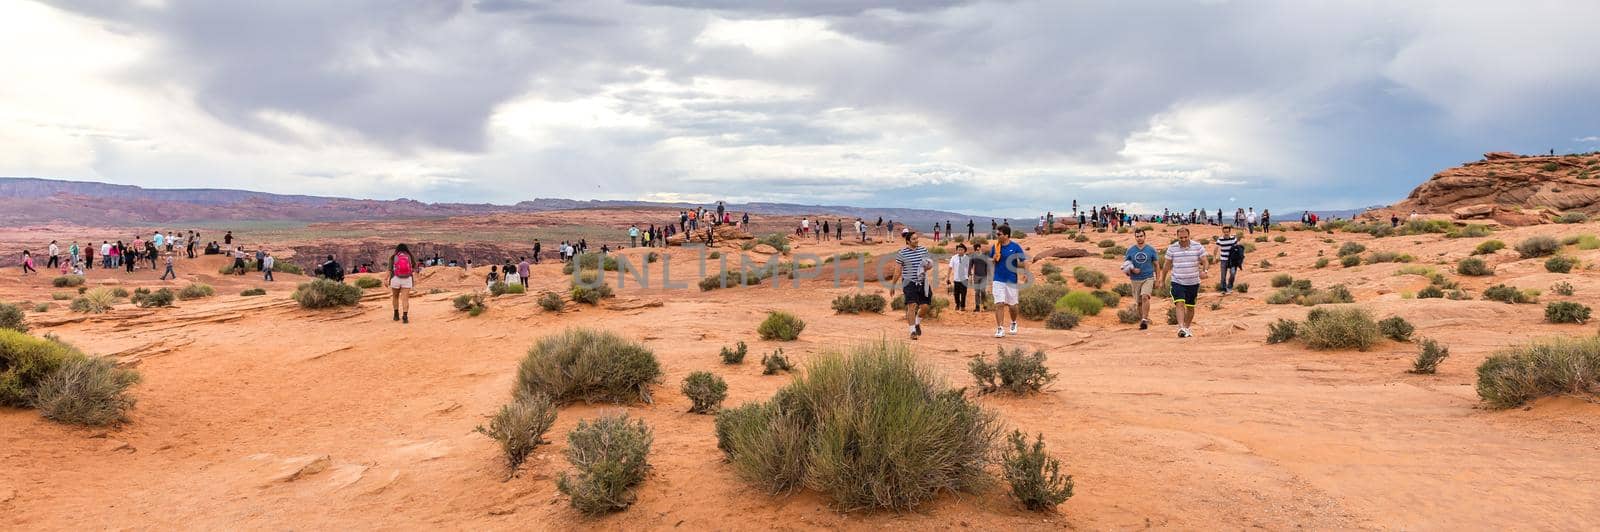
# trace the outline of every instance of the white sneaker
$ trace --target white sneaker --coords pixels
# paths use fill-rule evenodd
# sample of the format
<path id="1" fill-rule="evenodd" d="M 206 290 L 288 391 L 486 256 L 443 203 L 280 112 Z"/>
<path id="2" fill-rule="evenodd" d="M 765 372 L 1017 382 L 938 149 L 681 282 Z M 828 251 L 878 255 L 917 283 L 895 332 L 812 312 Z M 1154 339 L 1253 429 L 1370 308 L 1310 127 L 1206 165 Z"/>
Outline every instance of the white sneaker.
<path id="1" fill-rule="evenodd" d="M 1018 332 L 1018 326 L 1017 322 L 1013 321 L 1010 326 L 1009 333 L 1015 336 Z"/>
<path id="2" fill-rule="evenodd" d="M 1005 334 L 1004 329 L 1000 327 L 997 327 L 995 332 L 994 337 L 999 338 L 1004 338 Z"/>

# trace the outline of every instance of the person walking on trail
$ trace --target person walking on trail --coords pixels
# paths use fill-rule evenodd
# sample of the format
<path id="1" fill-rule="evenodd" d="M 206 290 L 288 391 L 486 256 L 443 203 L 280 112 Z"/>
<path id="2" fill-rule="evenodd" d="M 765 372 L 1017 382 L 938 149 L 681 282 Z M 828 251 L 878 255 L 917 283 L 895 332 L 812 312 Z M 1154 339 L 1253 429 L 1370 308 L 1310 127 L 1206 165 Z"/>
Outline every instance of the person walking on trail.
<path id="1" fill-rule="evenodd" d="M 231 271 L 234 275 L 243 275 L 248 269 L 246 262 L 246 254 L 244 251 L 242 246 L 238 246 L 233 253 L 234 262 Z"/>
<path id="2" fill-rule="evenodd" d="M 1192 239 L 1189 227 L 1180 227 L 1177 231 L 1178 241 L 1169 246 L 1161 263 L 1162 277 L 1166 278 L 1170 275 L 1171 290 L 1179 324 L 1178 337 L 1183 338 L 1193 337 L 1192 327 L 1200 283 L 1207 272 L 1205 247 Z"/>
<path id="3" fill-rule="evenodd" d="M 396 247 L 389 260 L 389 278 L 387 283 L 391 290 L 391 302 L 394 314 L 394 320 L 409 324 L 409 298 L 414 286 L 414 271 L 416 267 L 416 263 L 406 244 L 400 243 Z"/>
<path id="4" fill-rule="evenodd" d="M 1239 243 L 1239 237 L 1233 233 L 1231 226 L 1223 226 L 1221 235 L 1214 242 L 1216 262 L 1220 268 L 1219 290 L 1221 294 L 1226 295 L 1232 292 L 1238 269 L 1232 256 L 1238 252 L 1242 262 L 1243 248 Z"/>
<path id="5" fill-rule="evenodd" d="M 60 263 L 59 258 L 60 249 L 56 240 L 52 240 L 49 244 L 48 249 L 48 255 L 46 263 L 46 268 L 54 268 L 58 267 Z"/>
<path id="6" fill-rule="evenodd" d="M 949 258 L 948 264 L 949 272 L 947 278 L 947 284 L 951 282 L 955 311 L 965 311 L 968 287 L 967 283 L 970 267 L 965 243 L 956 245 L 956 253 Z"/>
<path id="7" fill-rule="evenodd" d="M 169 252 L 164 254 L 164 259 L 165 269 L 163 274 L 159 280 L 176 279 L 176 275 L 174 269 L 174 256 Z"/>
<path id="8" fill-rule="evenodd" d="M 630 247 L 638 247 L 638 242 L 640 234 L 638 227 L 636 225 L 632 225 L 628 230 L 628 235 L 630 239 Z"/>
<path id="9" fill-rule="evenodd" d="M 1140 320 L 1139 325 L 1140 330 L 1148 330 L 1149 322 L 1148 316 L 1155 283 L 1157 252 L 1153 247 L 1146 243 L 1147 235 L 1144 229 L 1135 230 L 1136 244 L 1129 248 L 1125 254 L 1122 270 L 1128 275 Z"/>
<path id="10" fill-rule="evenodd" d="M 540 256 L 542 250 L 542 246 L 539 240 L 535 239 L 533 243 L 532 253 L 533 257 L 533 264 L 539 264 L 541 260 Z"/>
<path id="11" fill-rule="evenodd" d="M 275 259 L 269 251 L 263 251 L 263 257 L 261 261 L 263 276 L 264 281 L 270 282 L 274 280 L 273 275 L 275 264 Z"/>
<path id="12" fill-rule="evenodd" d="M 29 274 L 30 272 L 37 273 L 38 271 L 34 266 L 34 262 L 33 258 L 28 250 L 23 250 L 22 255 L 22 271 L 23 275 Z"/>
<path id="13" fill-rule="evenodd" d="M 1271 218 L 1269 209 L 1263 209 L 1260 220 L 1261 224 L 1261 229 L 1264 234 L 1270 232 L 1270 222 Z"/>
<path id="14" fill-rule="evenodd" d="M 1250 234 L 1253 234 L 1258 220 L 1257 215 L 1251 206 L 1247 211 L 1247 227 Z"/>
<path id="15" fill-rule="evenodd" d="M 968 269 L 967 284 L 973 291 L 973 312 L 984 312 L 985 304 L 989 297 L 989 276 L 990 264 L 975 243 L 967 257 Z"/>
<path id="16" fill-rule="evenodd" d="M 1026 255 L 1020 245 L 1012 241 L 1010 224 L 996 226 L 996 244 L 992 245 L 987 255 L 992 262 L 994 271 L 991 283 L 996 326 L 995 337 L 1002 338 L 1008 333 L 1004 325 L 1009 314 L 1009 334 L 1014 335 L 1018 334 L 1018 293 L 1019 272 L 1026 271 Z"/>
<path id="17" fill-rule="evenodd" d="M 908 232 L 905 237 L 905 246 L 896 254 L 895 261 L 899 266 L 897 284 L 903 291 L 907 321 L 911 340 L 918 339 L 922 333 L 920 325 L 920 314 L 922 309 L 931 303 L 931 290 L 927 282 L 927 273 L 933 265 L 927 249 L 920 246 L 917 232 Z M 892 297 L 895 287 L 891 286 L 890 291 Z"/>
<path id="18" fill-rule="evenodd" d="M 526 257 L 521 257 L 517 267 L 520 283 L 526 289 L 529 285 L 529 277 L 531 273 L 531 266 Z"/>
<path id="19" fill-rule="evenodd" d="M 966 225 L 967 233 L 967 240 L 969 241 L 973 240 L 975 236 L 974 227 L 974 223 L 972 219 L 969 219 Z"/>

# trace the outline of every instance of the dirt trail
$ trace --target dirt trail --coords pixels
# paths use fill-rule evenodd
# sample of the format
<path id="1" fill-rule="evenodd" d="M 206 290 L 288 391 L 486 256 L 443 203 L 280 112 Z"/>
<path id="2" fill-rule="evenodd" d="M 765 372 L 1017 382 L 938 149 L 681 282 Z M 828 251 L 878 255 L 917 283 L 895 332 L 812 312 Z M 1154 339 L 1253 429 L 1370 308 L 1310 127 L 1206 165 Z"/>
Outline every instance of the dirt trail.
<path id="1" fill-rule="evenodd" d="M 1600 406 L 1574 398 L 1551 398 L 1522 411 L 1477 409 L 1473 368 L 1494 349 L 1533 337 L 1594 333 L 1594 326 L 1544 325 L 1541 306 L 1402 298 L 1427 283 L 1418 276 L 1396 276 L 1397 263 L 1314 270 L 1318 251 L 1331 258 L 1339 242 L 1359 239 L 1375 250 L 1403 251 L 1442 271 L 1484 239 L 1447 240 L 1437 235 L 1385 238 L 1301 233 L 1282 243 L 1259 243 L 1240 279 L 1253 285 L 1250 294 L 1203 293 L 1195 339 L 1181 340 L 1164 324 L 1143 332 L 1118 323 L 1111 308 L 1071 331 L 1051 331 L 1027 321 L 1020 336 L 992 339 L 992 315 L 952 312 L 929 322 L 914 349 L 961 387 L 967 362 L 1002 345 L 1045 349 L 1061 379 L 1041 397 L 984 397 L 1008 426 L 1041 433 L 1075 478 L 1078 492 L 1056 515 L 1024 512 L 1008 499 L 1000 482 L 980 494 L 944 497 L 916 512 L 839 514 L 813 493 L 776 497 L 753 490 L 719 460 L 710 417 L 690 414 L 677 386 L 693 370 L 713 370 L 728 379 L 730 405 L 768 397 L 790 378 L 760 375 L 759 364 L 721 365 L 717 349 L 744 339 L 755 358 L 780 346 L 798 361 L 840 345 L 905 335 L 894 313 L 880 316 L 834 315 L 827 302 L 852 290 L 814 279 L 796 288 L 736 288 L 699 292 L 693 270 L 675 275 L 689 290 L 623 289 L 617 303 L 550 314 L 532 303 L 541 290 L 567 286 L 557 263 L 538 266 L 530 294 L 493 298 L 488 313 L 473 319 L 450 308 L 450 296 L 479 288 L 481 272 L 430 271 L 421 279 L 409 326 L 392 322 L 382 294 L 370 293 L 357 310 L 303 311 L 285 301 L 298 277 L 282 274 L 278 283 L 215 274 L 220 258 L 179 264 L 184 280 L 163 285 L 149 271 L 110 277 L 123 286 L 163 286 L 204 279 L 220 295 L 156 311 L 132 310 L 77 321 L 56 301 L 35 333 L 52 332 L 90 352 L 136 363 L 143 376 L 131 425 L 111 431 L 73 428 L 44 421 L 33 411 L 0 408 L 0 511 L 15 529 L 421 528 L 480 529 L 890 529 L 969 528 L 990 530 L 1175 528 L 1582 529 L 1600 519 Z M 634 338 L 656 351 L 666 373 L 654 404 L 625 407 L 654 427 L 653 468 L 632 509 L 595 520 L 578 516 L 555 490 L 565 435 L 579 420 L 621 407 L 581 404 L 563 408 L 547 445 L 508 483 L 494 443 L 471 431 L 508 398 L 517 362 L 536 339 L 572 326 L 600 327 Z M 1415 345 L 1386 342 L 1369 352 L 1311 352 L 1296 344 L 1264 346 L 1265 325 L 1280 317 L 1303 319 L 1306 307 L 1265 305 L 1271 275 L 1287 272 L 1325 287 L 1343 282 L 1378 316 L 1401 315 L 1451 347 L 1452 356 L 1433 377 L 1406 374 Z M 1504 250 L 1494 278 L 1458 278 L 1474 294 L 1491 282 L 1544 289 L 1559 279 L 1574 284 L 1579 302 L 1600 294 L 1600 276 L 1590 269 L 1558 276 Z M 783 344 L 757 340 L 754 325 L 772 308 L 795 312 L 809 324 L 799 341 Z M 0 277 L 0 300 L 49 300 L 49 276 L 19 278 L 10 270 Z M 1523 227 L 1492 236 L 1512 244 L 1531 234 L 1596 233 L 1600 225 Z M 806 243 L 797 252 L 892 251 L 894 247 Z M 1085 265 L 1114 275 L 1117 262 L 1096 257 L 1052 261 L 1064 266 Z M 1029 250 L 1092 245 L 1034 236 L 1021 241 Z M 242 299 L 240 289 L 267 286 L 267 296 Z M 1588 264 L 1600 261 L 1600 252 L 1568 250 Z M 1127 245 L 1133 235 L 1092 235 Z M 107 282 L 95 269 L 90 284 Z"/>

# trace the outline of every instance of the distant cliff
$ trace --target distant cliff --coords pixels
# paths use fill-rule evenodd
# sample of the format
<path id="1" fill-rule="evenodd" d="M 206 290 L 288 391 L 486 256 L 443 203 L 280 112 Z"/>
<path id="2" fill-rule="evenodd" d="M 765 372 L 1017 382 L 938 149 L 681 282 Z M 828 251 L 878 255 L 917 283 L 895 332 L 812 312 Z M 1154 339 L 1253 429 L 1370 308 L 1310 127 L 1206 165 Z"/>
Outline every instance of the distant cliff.
<path id="1" fill-rule="evenodd" d="M 1415 189 L 1408 198 L 1388 208 L 1369 211 L 1368 216 L 1386 217 L 1390 212 L 1406 217 L 1412 212 L 1423 214 L 1446 214 L 1457 220 L 1491 219 L 1509 225 L 1525 225 L 1549 222 L 1566 212 L 1578 212 L 1592 216 L 1600 214 L 1600 153 L 1547 156 L 1523 156 L 1502 152 L 1485 153 L 1484 159 L 1441 171 Z"/>

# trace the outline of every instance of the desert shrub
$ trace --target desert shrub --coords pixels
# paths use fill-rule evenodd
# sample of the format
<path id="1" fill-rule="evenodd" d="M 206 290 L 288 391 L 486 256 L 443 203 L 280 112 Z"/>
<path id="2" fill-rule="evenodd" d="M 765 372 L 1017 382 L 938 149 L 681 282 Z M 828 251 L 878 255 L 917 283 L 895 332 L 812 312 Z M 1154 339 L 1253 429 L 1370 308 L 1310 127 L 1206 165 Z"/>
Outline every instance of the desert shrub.
<path id="1" fill-rule="evenodd" d="M 1073 269 L 1073 276 L 1076 281 L 1086 286 L 1098 289 L 1102 287 L 1108 280 L 1108 276 L 1104 273 L 1079 266 Z"/>
<path id="2" fill-rule="evenodd" d="M 779 311 L 771 311 L 763 321 L 757 326 L 757 331 L 761 339 L 768 340 L 792 341 L 798 338 L 805 327 L 804 321 L 790 313 Z"/>
<path id="3" fill-rule="evenodd" d="M 1600 237 L 1590 234 L 1585 234 L 1566 238 L 1569 242 L 1565 242 L 1565 245 L 1574 245 L 1580 250 L 1589 250 L 1600 249 Z"/>
<path id="4" fill-rule="evenodd" d="M 874 313 L 883 313 L 886 303 L 885 298 L 878 294 L 857 294 L 838 295 L 832 302 L 832 309 L 838 313 L 858 314 L 863 312 Z"/>
<path id="5" fill-rule="evenodd" d="M 19 332 L 27 332 L 30 328 L 26 323 L 25 315 L 22 309 L 15 305 L 0 303 L 0 329 L 4 329 Z"/>
<path id="6" fill-rule="evenodd" d="M 1262 269 L 1272 268 L 1272 263 L 1265 258 L 1258 263 L 1258 267 Z M 1216 263 L 1212 260 L 1208 259 L 1208 263 L 1212 264 Z"/>
<path id="7" fill-rule="evenodd" d="M 1481 259 L 1473 257 L 1466 257 L 1457 262 L 1456 273 L 1460 275 L 1471 276 L 1484 276 L 1493 275 L 1493 269 L 1487 265 L 1487 263 Z"/>
<path id="8" fill-rule="evenodd" d="M 1105 239 L 1098 242 L 1097 246 L 1101 248 L 1109 248 L 1116 245 L 1115 241 L 1110 239 Z"/>
<path id="9" fill-rule="evenodd" d="M 1573 285 L 1567 281 L 1560 281 L 1552 285 L 1551 290 L 1554 293 L 1561 296 L 1572 296 L 1575 292 Z"/>
<path id="10" fill-rule="evenodd" d="M 105 358 L 92 358 L 79 356 L 67 359 L 63 364 L 39 381 L 31 404 L 47 419 L 63 423 L 92 426 L 118 425 L 127 420 L 126 412 L 134 406 L 134 400 L 126 391 L 141 379 L 137 372 L 116 367 L 115 363 Z"/>
<path id="11" fill-rule="evenodd" d="M 486 298 L 482 292 L 474 292 L 469 294 L 461 294 L 452 299 L 452 305 L 457 311 L 466 312 L 471 316 L 475 317 L 486 311 Z"/>
<path id="12" fill-rule="evenodd" d="M 1077 291 L 1068 293 L 1057 300 L 1055 304 L 1055 311 L 1068 310 L 1080 316 L 1093 316 L 1098 314 L 1105 304 L 1102 300 L 1091 293 L 1082 291 Z"/>
<path id="13" fill-rule="evenodd" d="M 1381 333 L 1386 337 L 1398 342 L 1409 342 L 1416 328 L 1406 320 L 1398 316 L 1393 316 L 1382 320 L 1378 323 Z"/>
<path id="14" fill-rule="evenodd" d="M 1269 237 L 1265 235 L 1262 235 L 1254 237 L 1254 243 L 1265 243 L 1269 241 Z"/>
<path id="15" fill-rule="evenodd" d="M 787 236 L 782 233 L 771 233 L 754 239 L 745 243 L 741 248 L 747 251 L 754 249 L 755 245 L 765 244 L 773 248 L 782 253 L 788 253 L 790 249 Z"/>
<path id="16" fill-rule="evenodd" d="M 1360 265 L 1362 261 L 1359 255 L 1345 255 L 1340 258 L 1341 265 L 1346 268 L 1353 267 Z"/>
<path id="17" fill-rule="evenodd" d="M 1246 282 L 1234 285 L 1233 289 L 1240 293 L 1248 293 L 1250 288 L 1250 284 Z"/>
<path id="18" fill-rule="evenodd" d="M 792 371 L 794 367 L 792 363 L 783 353 L 782 349 L 778 348 L 772 353 L 768 355 L 764 355 L 762 360 L 763 368 L 763 375 L 774 375 L 781 371 L 786 372 Z"/>
<path id="19" fill-rule="evenodd" d="M 1095 290 L 1091 294 L 1102 302 L 1105 307 L 1116 307 L 1120 302 L 1121 296 L 1111 291 L 1099 290 Z"/>
<path id="20" fill-rule="evenodd" d="M 266 290 L 262 288 L 252 288 L 241 291 L 240 295 L 244 297 L 261 296 L 266 294 Z"/>
<path id="21" fill-rule="evenodd" d="M 1123 297 L 1131 297 L 1133 294 L 1132 285 L 1129 283 L 1119 283 L 1113 287 L 1112 292 L 1117 295 Z"/>
<path id="22" fill-rule="evenodd" d="M 1488 357 L 1477 369 L 1477 393 L 1486 403 L 1495 408 L 1512 408 L 1541 396 L 1575 393 L 1593 393 L 1600 384 L 1600 336 L 1556 337 L 1502 350 Z"/>
<path id="23" fill-rule="evenodd" d="M 1492 232 L 1492 228 L 1483 224 L 1469 224 L 1464 226 L 1456 228 L 1445 235 L 1449 238 L 1476 238 L 1489 236 Z"/>
<path id="24" fill-rule="evenodd" d="M 1309 279 L 1298 279 L 1296 280 L 1292 280 L 1288 286 L 1296 290 L 1305 291 L 1309 291 L 1313 289 L 1313 282 Z"/>
<path id="25" fill-rule="evenodd" d="M 847 353 L 830 352 L 812 360 L 804 372 L 767 402 L 747 404 L 718 414 L 717 438 L 738 476 L 768 491 L 780 494 L 804 485 L 828 497 L 843 511 L 870 508 L 911 509 L 945 491 L 970 491 L 984 485 L 991 446 L 999 431 L 995 416 L 944 383 L 937 370 L 920 364 L 906 345 L 883 342 L 852 347 Z"/>
<path id="26" fill-rule="evenodd" d="M 1069 292 L 1067 288 L 1059 285 L 1034 283 L 1021 287 L 1018 296 L 1017 312 L 1024 318 L 1035 320 L 1045 319 L 1055 308 L 1054 304 Z"/>
<path id="27" fill-rule="evenodd" d="M 1489 240 L 1481 243 L 1474 249 L 1472 255 L 1485 255 L 1492 254 L 1500 250 L 1505 248 L 1505 244 L 1499 240 Z"/>
<path id="28" fill-rule="evenodd" d="M 741 364 L 748 351 L 748 348 L 744 341 L 738 341 L 735 349 L 731 349 L 725 346 L 721 348 L 720 356 L 724 364 Z"/>
<path id="29" fill-rule="evenodd" d="M 689 412 L 702 414 L 713 413 L 720 408 L 723 401 L 726 397 L 727 385 L 723 379 L 709 372 L 703 371 L 696 371 L 687 376 L 681 386 L 680 391 L 693 402 Z"/>
<path id="30" fill-rule="evenodd" d="M 45 378 L 58 370 L 70 360 L 82 359 L 86 356 L 71 346 L 61 342 L 34 337 L 12 329 L 0 329 L 0 406 L 21 408 L 31 406 L 37 388 Z"/>
<path id="31" fill-rule="evenodd" d="M 1559 242 L 1552 237 L 1546 236 L 1535 236 L 1526 239 L 1516 245 L 1515 249 L 1522 258 L 1531 258 L 1542 257 L 1554 254 L 1559 250 L 1561 246 Z"/>
<path id="32" fill-rule="evenodd" d="M 1172 306 L 1167 307 L 1166 315 L 1167 325 L 1177 325 L 1178 321 L 1176 313 L 1176 308 Z"/>
<path id="33" fill-rule="evenodd" d="M 142 308 L 165 307 L 169 307 L 176 298 L 176 296 L 170 289 L 162 288 L 156 291 L 151 292 L 146 289 L 139 289 L 131 296 L 130 300 L 138 306 Z M 144 290 L 144 293 L 140 293 L 139 290 Z"/>
<path id="34" fill-rule="evenodd" d="M 1024 239 L 1027 237 L 1027 233 L 1020 229 L 1013 229 L 1012 234 L 1012 239 Z"/>
<path id="35" fill-rule="evenodd" d="M 1545 312 L 1545 320 L 1551 323 L 1573 323 L 1582 324 L 1587 322 L 1590 317 L 1591 311 L 1590 307 L 1578 303 L 1561 301 L 1548 303 Z"/>
<path id="36" fill-rule="evenodd" d="M 563 266 L 562 274 L 571 276 L 576 268 L 585 271 L 617 271 L 619 267 L 615 257 L 598 253 L 578 253 Z"/>
<path id="37" fill-rule="evenodd" d="M 1280 318 L 1275 322 L 1268 325 L 1268 335 L 1266 341 L 1269 344 L 1274 344 L 1286 342 L 1295 338 L 1298 330 L 1298 324 L 1294 321 Z"/>
<path id="38" fill-rule="evenodd" d="M 1439 364 L 1450 355 L 1447 347 L 1432 339 L 1425 338 L 1420 341 L 1420 350 L 1418 356 L 1413 362 L 1413 368 L 1408 372 L 1418 374 L 1435 374 Z"/>
<path id="39" fill-rule="evenodd" d="M 1540 169 L 1545 172 L 1554 172 L 1559 169 L 1559 165 L 1554 162 L 1548 162 L 1541 165 Z"/>
<path id="40" fill-rule="evenodd" d="M 1073 238 L 1073 242 L 1084 243 L 1089 242 L 1090 238 L 1085 234 L 1080 233 Z"/>
<path id="41" fill-rule="evenodd" d="M 114 287 L 112 290 L 114 297 L 119 298 L 128 298 L 130 295 L 129 291 L 124 288 L 118 287 Z"/>
<path id="42" fill-rule="evenodd" d="M 570 296 L 573 301 L 590 305 L 596 305 L 603 299 L 614 297 L 614 292 L 612 288 L 591 271 L 582 274 L 581 282 L 576 281 L 572 283 L 570 290 Z"/>
<path id="43" fill-rule="evenodd" d="M 1330 259 L 1323 257 L 1325 258 L 1318 258 L 1314 264 L 1314 268 L 1321 269 L 1327 267 L 1330 262 Z"/>
<path id="44" fill-rule="evenodd" d="M 1521 303 L 1533 303 L 1537 300 L 1530 294 L 1518 288 L 1502 284 L 1500 284 L 1485 289 L 1483 293 L 1483 300 L 1489 300 L 1498 301 L 1510 304 Z"/>
<path id="45" fill-rule="evenodd" d="M 1366 260 L 1369 264 L 1400 262 L 1412 262 L 1416 259 L 1410 255 L 1387 251 L 1379 251 L 1369 254 Z"/>
<path id="46" fill-rule="evenodd" d="M 1287 243 L 1287 237 L 1283 235 L 1278 235 L 1273 238 L 1273 242 L 1280 243 Z"/>
<path id="47" fill-rule="evenodd" d="M 538 298 L 537 302 L 540 307 L 546 311 L 557 312 L 564 310 L 565 302 L 561 296 L 554 292 L 546 291 Z"/>
<path id="48" fill-rule="evenodd" d="M 662 374 L 659 363 L 651 350 L 613 333 L 582 328 L 574 328 L 539 339 L 519 365 L 514 393 L 518 397 L 544 394 L 557 403 L 564 403 L 573 401 L 626 403 L 636 400 L 651 403 L 650 387 Z"/>
<path id="49" fill-rule="evenodd" d="M 1020 348 L 1014 348 L 1009 351 L 998 347 L 996 363 L 990 364 L 983 355 L 973 359 L 969 364 L 969 372 L 974 378 L 980 393 L 991 393 L 1005 391 L 1019 395 L 1040 391 L 1056 379 L 1057 375 L 1049 371 L 1045 365 L 1046 355 L 1042 349 L 1036 349 L 1031 355 Z"/>
<path id="50" fill-rule="evenodd" d="M 721 251 L 713 251 L 708 254 L 708 258 L 712 260 L 716 260 L 721 259 L 722 255 Z"/>
<path id="51" fill-rule="evenodd" d="M 361 289 L 344 283 L 323 278 L 317 278 L 305 283 L 301 283 L 291 297 L 303 308 L 311 309 L 330 308 L 340 306 L 353 306 L 359 303 L 362 293 Z"/>
<path id="52" fill-rule="evenodd" d="M 1362 244 L 1355 242 L 1346 242 L 1339 247 L 1337 254 L 1341 257 L 1352 255 L 1358 255 L 1366 251 L 1367 247 Z"/>
<path id="53" fill-rule="evenodd" d="M 111 289 L 104 287 L 98 287 L 88 291 L 83 295 L 73 300 L 69 308 L 74 312 L 99 314 L 109 311 L 115 303 L 116 299 Z"/>
<path id="54" fill-rule="evenodd" d="M 1358 307 L 1338 307 L 1340 308 L 1321 309 L 1308 315 L 1308 319 L 1297 327 L 1297 336 L 1303 340 L 1308 347 L 1321 350 L 1330 349 L 1353 349 L 1364 351 L 1376 344 L 1381 337 L 1380 328 L 1366 309 Z"/>
<path id="55" fill-rule="evenodd" d="M 519 283 L 496 282 L 489 286 L 489 293 L 494 296 L 500 296 L 510 294 L 512 295 L 525 293 L 526 289 Z"/>
<path id="56" fill-rule="evenodd" d="M 85 282 L 85 277 L 78 275 L 64 275 L 52 279 L 52 286 L 59 288 L 82 286 Z"/>
<path id="57" fill-rule="evenodd" d="M 479 426 L 474 430 L 497 441 L 507 461 L 508 475 L 514 475 L 520 466 L 537 446 L 548 442 L 543 439 L 544 434 L 553 426 L 557 416 L 557 407 L 547 396 L 541 395 L 518 396 L 511 403 L 504 405 L 491 419 L 488 427 Z"/>
<path id="58" fill-rule="evenodd" d="M 65 301 L 73 299 L 73 295 L 71 293 L 63 292 L 56 292 L 51 294 L 52 300 L 61 301 Z"/>
<path id="59" fill-rule="evenodd" d="M 1137 307 L 1135 306 L 1131 306 L 1127 308 L 1119 309 L 1117 313 L 1118 322 L 1122 324 L 1137 324 L 1140 320 Z"/>
<path id="60" fill-rule="evenodd" d="M 1270 285 L 1275 288 L 1281 288 L 1290 286 L 1294 280 L 1292 276 L 1288 274 L 1278 274 L 1271 278 Z"/>
<path id="61" fill-rule="evenodd" d="M 38 313 L 43 313 L 48 311 L 51 306 L 47 303 L 39 303 L 33 306 L 33 312 Z"/>
<path id="62" fill-rule="evenodd" d="M 653 439 L 652 432 L 643 420 L 631 420 L 625 412 L 592 420 L 582 420 L 568 435 L 568 447 L 565 453 L 567 460 L 576 470 L 575 474 L 561 473 L 557 480 L 558 491 L 569 497 L 571 506 L 586 514 L 594 515 L 625 509 L 635 501 L 634 486 L 643 480 L 649 467 L 647 458 Z"/>
<path id="63" fill-rule="evenodd" d="M 188 300 L 214 296 L 215 292 L 214 288 L 204 283 L 192 283 L 177 291 L 177 297 L 181 300 Z"/>
<path id="64" fill-rule="evenodd" d="M 1562 255 L 1555 255 L 1545 261 L 1544 266 L 1547 271 L 1553 273 L 1569 273 L 1576 264 L 1577 266 L 1578 260 L 1574 258 Z"/>
<path id="65" fill-rule="evenodd" d="M 1021 431 L 1014 431 L 1008 438 L 1008 446 L 1004 449 L 1001 459 L 1003 476 L 1011 487 L 1011 495 L 1027 509 L 1035 511 L 1049 511 L 1072 496 L 1074 484 L 1071 475 L 1062 474 L 1060 461 L 1045 453 L 1042 433 L 1030 447 Z"/>
<path id="66" fill-rule="evenodd" d="M 1444 220 L 1410 220 L 1400 228 L 1401 234 L 1407 235 L 1411 235 L 1433 233 L 1449 233 L 1455 229 L 1454 223 Z"/>
<path id="67" fill-rule="evenodd" d="M 1058 271 L 1056 272 L 1052 272 L 1044 275 L 1046 281 L 1051 283 L 1058 284 L 1065 284 L 1066 281 L 1063 275 Z"/>
<path id="68" fill-rule="evenodd" d="M 358 288 L 363 289 L 372 289 L 382 286 L 382 281 L 375 277 L 366 276 L 355 277 L 353 284 Z M 495 283 L 499 285 L 504 283 Z"/>
<path id="69" fill-rule="evenodd" d="M 1587 215 L 1580 212 L 1568 212 L 1558 217 L 1556 221 L 1563 224 L 1577 224 L 1587 222 Z"/>
<path id="70" fill-rule="evenodd" d="M 1069 309 L 1058 309 L 1050 314 L 1045 321 L 1045 328 L 1055 330 L 1069 330 L 1075 328 L 1079 323 L 1080 319 L 1079 314 Z"/>
<path id="71" fill-rule="evenodd" d="M 1062 271 L 1060 267 L 1055 264 L 1051 263 L 1046 263 L 1041 266 L 1040 273 L 1047 276 L 1053 274 L 1060 274 Z"/>

